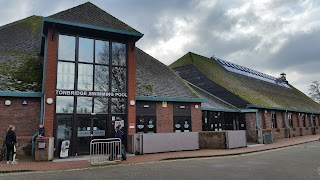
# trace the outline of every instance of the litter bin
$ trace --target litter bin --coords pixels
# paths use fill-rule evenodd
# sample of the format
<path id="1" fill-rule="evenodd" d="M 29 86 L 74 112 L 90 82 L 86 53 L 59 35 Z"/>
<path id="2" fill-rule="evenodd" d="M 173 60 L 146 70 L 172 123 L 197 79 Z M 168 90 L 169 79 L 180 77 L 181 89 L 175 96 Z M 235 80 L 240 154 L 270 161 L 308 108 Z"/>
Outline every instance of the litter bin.
<path id="1" fill-rule="evenodd" d="M 63 142 L 62 140 L 60 154 L 60 158 L 67 158 L 69 157 L 69 153 L 70 141 L 68 140 L 64 140 Z"/>

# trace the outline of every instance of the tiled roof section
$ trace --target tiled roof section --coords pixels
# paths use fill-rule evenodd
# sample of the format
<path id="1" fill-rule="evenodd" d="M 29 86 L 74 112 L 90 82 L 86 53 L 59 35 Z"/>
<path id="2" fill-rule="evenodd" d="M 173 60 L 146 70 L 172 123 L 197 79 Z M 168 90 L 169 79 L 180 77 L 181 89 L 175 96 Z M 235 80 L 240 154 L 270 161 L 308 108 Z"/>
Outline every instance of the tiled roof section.
<path id="1" fill-rule="evenodd" d="M 76 23 L 91 25 L 100 27 L 109 28 L 126 31 L 139 33 L 141 33 L 136 30 L 108 13 L 93 4 L 89 2 L 88 2 L 72 8 L 71 8 L 53 15 L 49 16 L 48 17 L 48 18 L 52 18 L 58 20 Z"/>
<path id="2" fill-rule="evenodd" d="M 190 84 L 190 85 L 194 91 L 196 91 L 198 95 L 200 98 L 205 100 L 201 105 L 202 108 L 206 108 L 219 109 L 237 109 L 237 108 L 225 102 L 209 93 L 205 91 L 204 90 Z"/>
<path id="3" fill-rule="evenodd" d="M 37 55 L 38 52 L 39 54 L 41 44 L 40 43 L 41 38 L 42 22 L 43 17 L 37 16 L 33 16 L 26 18 L 1 27 L 0 28 L 0 51 L 18 52 L 23 53 Z"/>
<path id="4" fill-rule="evenodd" d="M 136 48 L 136 57 L 137 61 L 136 66 L 136 96 L 160 97 L 165 98 L 198 98 L 188 85 L 176 74 L 168 67 L 146 53 L 138 48 Z"/>
<path id="5" fill-rule="evenodd" d="M 41 41 L 42 21 L 43 17 L 37 16 L 33 16 L 26 18 L 0 27 L 0 91 L 19 91 L 36 92 L 40 91 L 41 77 L 41 65 L 38 57 L 38 53 L 40 52 Z"/>
<path id="6" fill-rule="evenodd" d="M 212 82 L 217 84 L 224 88 L 228 91 L 236 95 L 251 104 L 258 106 L 281 108 L 290 109 L 299 111 L 314 112 L 316 113 L 320 112 L 320 105 L 295 88 L 288 84 L 293 88 L 287 88 L 263 81 L 245 76 L 226 71 L 220 64 L 210 58 L 209 58 L 192 53 L 187 53 L 187 54 L 169 66 L 173 68 L 181 67 L 192 64 L 205 76 L 209 78 Z"/>

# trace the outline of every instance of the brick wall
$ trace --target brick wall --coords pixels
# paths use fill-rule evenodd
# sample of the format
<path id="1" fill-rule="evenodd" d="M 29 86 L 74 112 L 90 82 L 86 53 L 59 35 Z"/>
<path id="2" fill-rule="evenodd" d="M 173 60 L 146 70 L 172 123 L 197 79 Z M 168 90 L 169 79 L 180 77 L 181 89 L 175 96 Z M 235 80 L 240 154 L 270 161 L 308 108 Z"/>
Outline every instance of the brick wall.
<path id="1" fill-rule="evenodd" d="M 45 99 L 50 98 L 55 99 L 55 88 L 56 82 L 57 62 L 57 58 L 58 38 L 58 33 L 59 32 L 55 31 L 54 36 L 52 36 L 53 31 L 50 29 L 48 30 L 47 41 L 47 45 L 46 66 L 46 77 L 44 93 L 45 93 Z M 46 129 L 46 136 L 51 137 L 53 137 L 54 121 L 55 107 L 53 102 L 51 105 L 45 103 L 44 125 Z M 51 37 L 52 37 L 54 38 L 52 40 Z"/>
<path id="2" fill-rule="evenodd" d="M 157 132 L 160 133 L 172 133 L 173 131 L 173 102 L 167 102 L 167 107 L 162 107 L 162 102 L 157 102 L 156 105 L 156 114 L 157 128 Z"/>
<path id="3" fill-rule="evenodd" d="M 310 114 L 305 114 L 306 127 L 311 127 L 311 121 Z"/>
<path id="4" fill-rule="evenodd" d="M 246 125 L 247 132 L 246 130 L 247 136 L 247 141 L 252 142 L 257 142 L 258 140 L 256 125 L 256 113 L 245 113 Z"/>
<path id="5" fill-rule="evenodd" d="M 286 138 L 285 137 L 286 129 L 284 128 L 277 128 L 275 129 L 271 129 L 273 136 L 273 140 L 278 139 Z"/>
<path id="6" fill-rule="evenodd" d="M 272 126 L 271 110 L 265 110 L 264 114 L 264 118 L 266 126 L 265 127 L 266 129 L 270 129 Z"/>
<path id="7" fill-rule="evenodd" d="M 284 128 L 285 126 L 284 118 L 283 111 L 275 111 L 276 114 L 277 128 Z"/>
<path id="8" fill-rule="evenodd" d="M 191 103 L 191 116 L 192 126 L 192 130 L 193 132 L 197 132 L 202 131 L 202 115 L 201 104 L 199 103 Z M 199 108 L 195 108 L 196 104 L 198 107 Z"/>
<path id="9" fill-rule="evenodd" d="M 131 135 L 135 133 L 137 129 L 133 128 L 128 128 L 130 123 L 136 124 L 136 105 L 132 106 L 130 105 L 130 101 L 132 100 L 136 101 L 136 50 L 135 46 L 133 42 L 129 42 L 128 45 L 128 66 L 127 64 L 128 73 L 127 78 L 128 76 L 128 87 L 127 91 L 128 97 L 127 101 L 128 107 L 127 117 L 128 121 L 127 129 L 128 135 Z M 128 146 L 130 146 L 129 143 Z"/>
<path id="10" fill-rule="evenodd" d="M 299 127 L 300 125 L 298 117 L 298 113 L 294 112 L 292 114 L 293 128 Z"/>
<path id="11" fill-rule="evenodd" d="M 16 134 L 18 143 L 19 141 L 19 145 L 17 148 L 17 155 L 30 155 L 31 149 L 31 139 L 34 134 L 38 131 L 38 127 L 40 120 L 41 98 L 32 98 L 4 97 L 0 97 L 0 110 L 1 108 L 0 117 L 0 142 L 4 141 L 8 126 L 13 124 L 16 128 L 15 130 Z M 11 105 L 7 107 L 4 103 L 5 100 L 11 100 Z M 24 100 L 27 102 L 27 105 L 21 105 Z"/>
<path id="12" fill-rule="evenodd" d="M 226 136 L 224 131 L 218 132 L 210 131 L 212 132 L 206 131 L 204 132 L 199 132 L 199 148 L 202 149 L 226 149 Z"/>

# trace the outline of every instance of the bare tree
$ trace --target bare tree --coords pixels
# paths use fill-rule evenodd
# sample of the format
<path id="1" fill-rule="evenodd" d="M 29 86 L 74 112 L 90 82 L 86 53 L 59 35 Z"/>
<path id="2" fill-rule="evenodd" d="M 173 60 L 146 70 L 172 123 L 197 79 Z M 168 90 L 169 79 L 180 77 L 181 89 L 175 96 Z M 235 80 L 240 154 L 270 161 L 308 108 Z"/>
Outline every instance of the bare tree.
<path id="1" fill-rule="evenodd" d="M 309 96 L 317 102 L 320 103 L 320 82 L 316 81 L 313 81 L 309 88 L 310 94 L 309 92 Z"/>

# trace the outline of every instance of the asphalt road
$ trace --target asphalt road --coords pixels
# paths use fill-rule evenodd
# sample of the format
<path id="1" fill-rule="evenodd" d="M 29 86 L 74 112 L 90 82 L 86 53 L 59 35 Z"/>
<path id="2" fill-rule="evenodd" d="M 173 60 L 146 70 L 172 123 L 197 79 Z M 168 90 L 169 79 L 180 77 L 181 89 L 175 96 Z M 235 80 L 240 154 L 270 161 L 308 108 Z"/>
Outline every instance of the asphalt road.
<path id="1" fill-rule="evenodd" d="M 218 179 L 226 180 L 230 179 L 245 180 L 286 180 L 288 179 L 293 180 L 297 179 L 310 180 L 320 180 L 320 142 L 312 142 L 310 143 L 279 149 L 236 156 L 232 156 L 205 158 L 201 158 L 177 160 L 166 161 L 126 165 L 95 167 L 86 169 L 82 169 L 63 171 L 41 172 L 18 173 L 4 174 L 0 174 L 0 180 L 12 180 L 16 179 L 31 180 L 78 180 L 87 179 L 92 180 L 113 179 L 111 180 L 119 179 L 123 180 L 130 179 L 148 180 L 151 179 L 171 180 L 184 179 L 195 179 L 199 180 L 210 179 Z"/>

